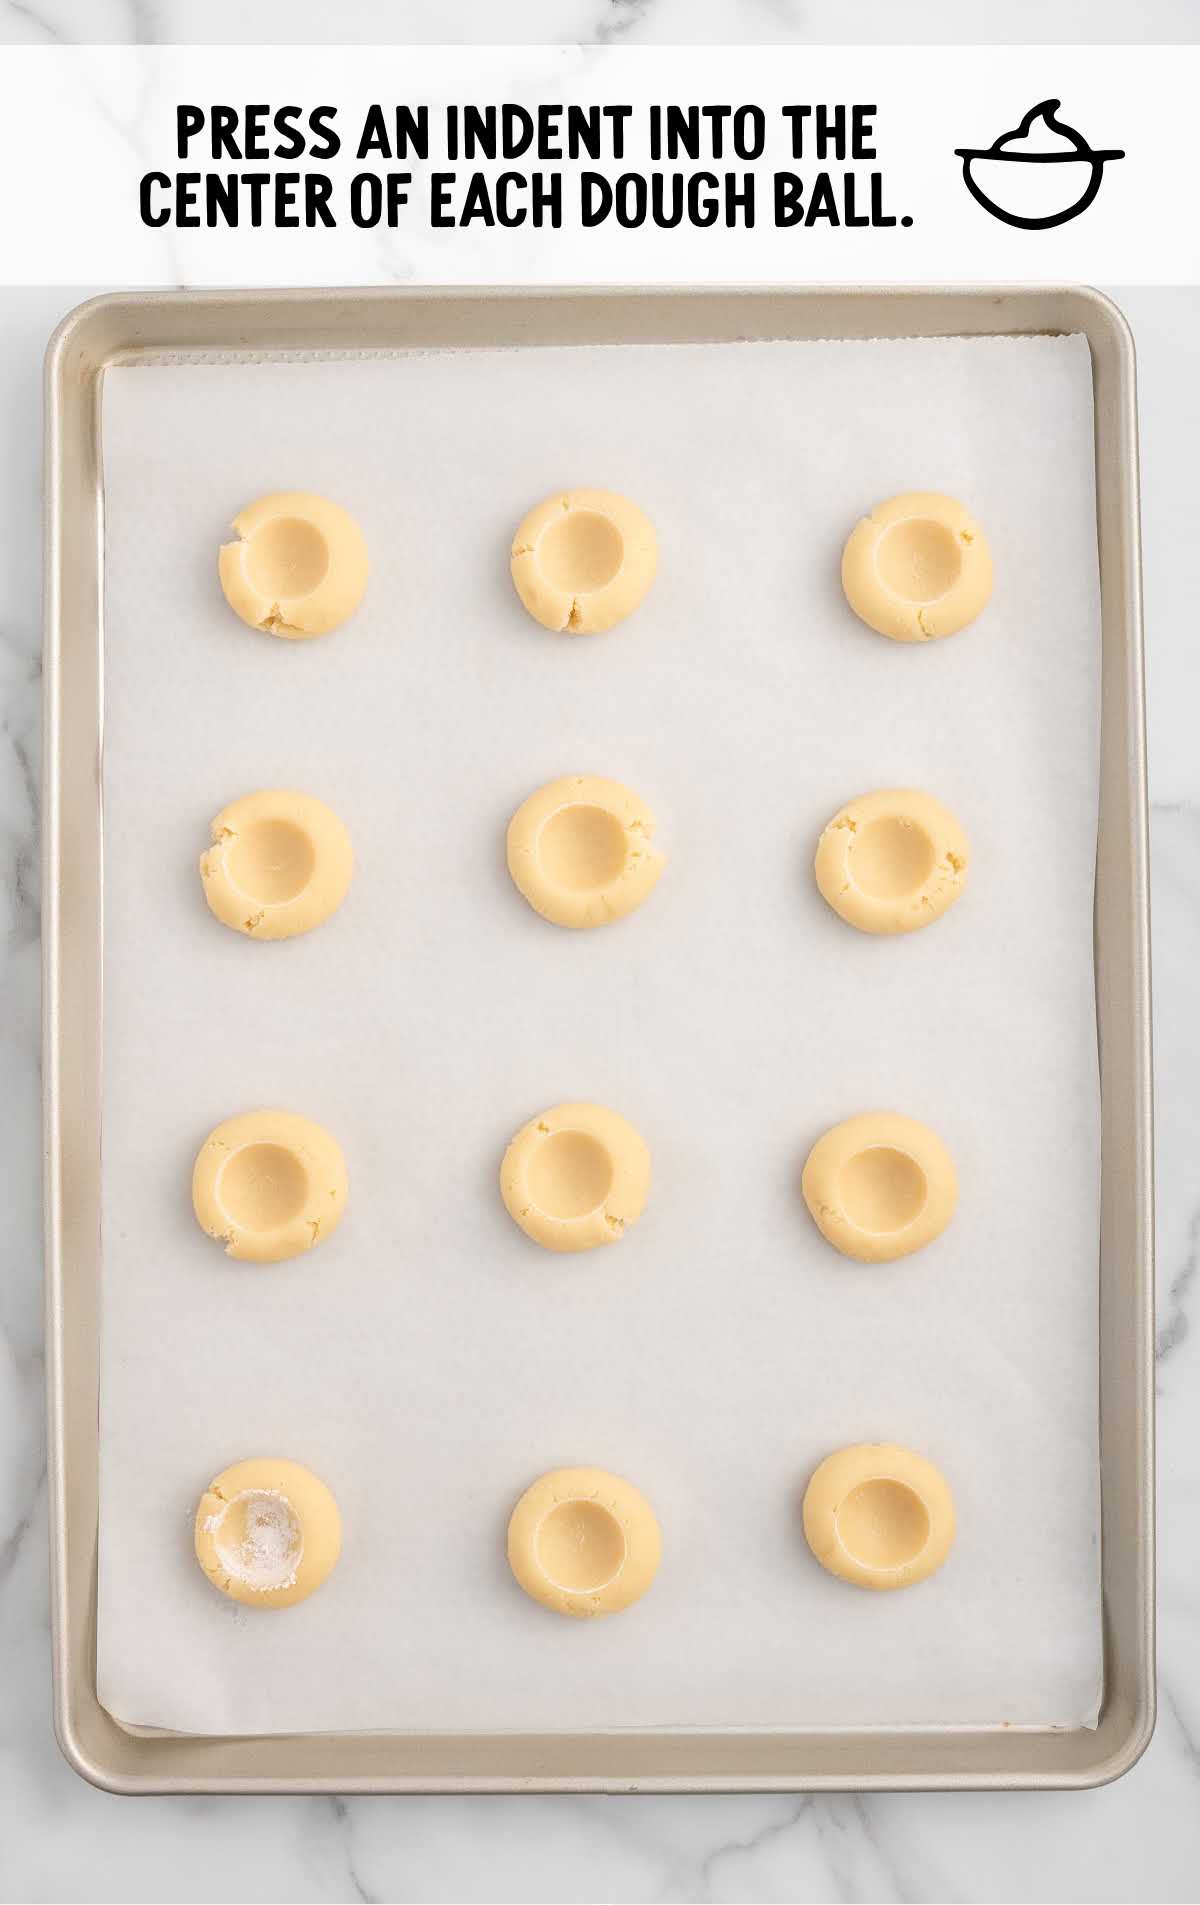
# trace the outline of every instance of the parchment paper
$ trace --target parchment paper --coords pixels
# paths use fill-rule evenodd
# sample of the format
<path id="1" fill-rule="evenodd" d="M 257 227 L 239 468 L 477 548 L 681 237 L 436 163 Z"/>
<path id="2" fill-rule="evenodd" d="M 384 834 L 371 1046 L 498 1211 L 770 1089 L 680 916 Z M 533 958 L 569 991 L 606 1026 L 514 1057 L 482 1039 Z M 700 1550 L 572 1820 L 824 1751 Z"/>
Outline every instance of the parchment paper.
<path id="1" fill-rule="evenodd" d="M 202 1732 L 1091 1722 L 1100 1689 L 1097 1426 L 1098 1101 L 1091 916 L 1097 792 L 1099 627 L 1089 355 L 1075 339 L 561 350 L 111 371 L 103 394 L 106 552 L 104 1285 L 99 1660 L 100 1699 L 121 1721 Z M 350 1164 L 349 1209 L 336 1236 L 303 1259 L 266 1269 L 229 1262 L 193 1222 L 189 1192 L 193 1154 L 220 1118 L 265 1104 L 303 1111 L 339 1136 Z M 502 849 L 508 815 L 544 779 L 578 769 L 626 780 L 651 803 L 671 862 L 649 905 L 616 927 L 572 935 L 538 920 L 509 884 Z M 538 1472 L 579 1462 L 629 1475 L 659 1512 L 665 1552 L 657 1585 L 632 1612 L 593 1625 L 553 1618 L 515 1588 L 503 1552 L 508 1511 Z M 208 916 L 195 867 L 212 815 L 234 795 L 284 784 L 331 802 L 352 830 L 359 861 L 349 900 L 333 922 L 292 943 L 250 944 Z M 798 1194 L 801 1161 L 824 1127 L 871 1106 L 897 1108 L 936 1127 L 960 1168 L 961 1207 L 940 1242 L 893 1266 L 855 1267 L 820 1240 Z M 973 630 L 925 648 L 895 646 L 859 625 L 839 594 L 839 549 L 856 517 L 889 493 L 928 486 L 969 500 L 996 553 L 995 598 Z M 823 1574 L 804 1547 L 798 1507 L 810 1470 L 837 1445 L 878 1438 L 914 1447 L 943 1467 L 959 1504 L 959 1540 L 943 1572 L 913 1592 L 869 1596 Z M 898 941 L 855 934 L 818 899 L 810 867 L 819 828 L 850 795 L 890 784 L 926 787 L 961 816 L 974 847 L 967 895 L 935 928 Z M 363 523 L 374 566 L 364 610 L 330 638 L 292 645 L 247 631 L 222 602 L 214 557 L 235 509 L 261 492 L 294 486 L 339 498 Z M 330 1483 L 345 1515 L 344 1556 L 324 1590 L 286 1613 L 241 1612 L 210 1589 L 190 1551 L 194 1501 L 224 1464 L 260 1452 L 296 1458 Z M 527 1117 L 565 1097 L 610 1103 L 646 1134 L 656 1173 L 647 1213 L 619 1246 L 561 1259 L 529 1243 L 503 1211 L 495 1180 L 506 1140 Z M 585 483 L 628 492 L 658 526 L 661 573 L 638 616 L 603 638 L 552 638 L 519 608 L 506 571 L 512 527 L 544 493 Z"/>

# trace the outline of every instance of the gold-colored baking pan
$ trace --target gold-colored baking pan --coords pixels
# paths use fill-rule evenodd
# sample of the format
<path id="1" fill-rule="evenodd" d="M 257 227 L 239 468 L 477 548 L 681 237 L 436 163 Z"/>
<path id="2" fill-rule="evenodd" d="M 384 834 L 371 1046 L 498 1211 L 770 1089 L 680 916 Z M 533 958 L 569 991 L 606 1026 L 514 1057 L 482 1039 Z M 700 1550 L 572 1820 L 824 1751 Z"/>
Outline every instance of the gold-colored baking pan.
<path id="1" fill-rule="evenodd" d="M 1119 311 L 1095 291 L 1070 287 L 736 288 L 732 289 L 408 289 L 114 294 L 83 305 L 54 334 L 46 366 L 45 1183 L 50 1482 L 56 1730 L 67 1758 L 87 1779 L 119 1792 L 692 1791 L 1092 1786 L 1134 1764 L 1153 1730 L 1153 1395 L 1152 1180 L 1147 851 L 1135 379 L 1132 340 Z M 1095 900 L 1096 991 L 1102 1084 L 1100 1351 L 1104 1685 L 1098 1726 L 1078 1729 L 917 1728 L 750 1731 L 637 1730 L 544 1735 L 352 1733 L 210 1738 L 127 1731 L 96 1698 L 97 1425 L 100 1310 L 100 1131 L 103 817 L 101 800 L 103 507 L 98 404 L 105 368 L 147 357 L 334 350 L 1047 333 L 1085 333 L 1093 365 L 1103 653 L 1100 799 Z"/>

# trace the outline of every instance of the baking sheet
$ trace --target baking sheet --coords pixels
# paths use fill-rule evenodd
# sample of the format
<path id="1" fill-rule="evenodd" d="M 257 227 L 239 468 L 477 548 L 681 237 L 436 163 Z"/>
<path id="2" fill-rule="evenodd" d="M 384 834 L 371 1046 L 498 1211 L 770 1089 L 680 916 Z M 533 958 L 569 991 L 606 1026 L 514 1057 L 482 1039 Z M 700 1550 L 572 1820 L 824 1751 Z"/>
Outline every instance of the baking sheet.
<path id="1" fill-rule="evenodd" d="M 1091 942 L 1099 655 L 1089 360 L 1082 338 L 516 352 L 109 371 L 103 400 L 106 524 L 104 1297 L 98 1682 L 101 1701 L 123 1722 L 198 1731 L 1091 1723 L 1100 1691 L 1096 1386 L 1098 1115 Z M 193 1225 L 187 1191 L 194 1149 L 222 1116 L 269 1102 L 303 1111 L 338 1133 L 351 1166 L 351 1202 L 336 1237 L 303 1260 L 267 1269 L 231 1264 Z M 507 814 L 542 779 L 579 768 L 629 781 L 654 807 L 671 864 L 650 904 L 611 930 L 568 936 L 524 908 L 502 865 Z M 541 1469 L 577 1461 L 626 1472 L 656 1505 L 666 1544 L 655 1590 L 624 1618 L 591 1625 L 553 1620 L 512 1585 L 502 1551 L 508 1509 Z M 934 1124 L 957 1157 L 963 1195 L 952 1230 L 920 1257 L 874 1270 L 843 1262 L 816 1236 L 798 1195 L 799 1164 L 823 1127 L 869 1105 L 891 1105 Z M 849 524 L 878 497 L 919 485 L 968 497 L 994 543 L 998 584 L 984 621 L 960 639 L 912 650 L 872 637 L 841 603 L 836 559 Z M 212 813 L 238 792 L 289 783 L 329 799 L 352 828 L 360 865 L 347 907 L 317 934 L 254 946 L 209 919 L 194 868 Z M 911 1594 L 866 1597 L 824 1576 L 804 1550 L 798 1501 L 814 1463 L 843 1441 L 888 1438 L 916 1447 L 944 1467 L 958 1498 L 960 1539 L 943 1573 Z M 926 785 L 962 817 L 974 845 L 969 894 L 934 930 L 894 943 L 852 934 L 818 900 L 808 871 L 816 832 L 850 794 L 889 783 Z M 265 489 L 307 486 L 335 495 L 360 517 L 373 552 L 369 599 L 352 625 L 313 645 L 256 639 L 223 606 L 213 556 L 234 508 Z M 528 1115 L 573 1095 L 614 1104 L 648 1136 L 657 1173 L 648 1212 L 618 1248 L 564 1261 L 539 1251 L 509 1223 L 494 1187 L 504 1142 Z M 190 1511 L 212 1473 L 253 1452 L 284 1453 L 318 1470 L 340 1498 L 347 1534 L 341 1567 L 319 1596 L 273 1619 L 214 1596 L 190 1557 Z M 511 526 L 538 495 L 578 482 L 627 490 L 659 527 L 661 575 L 638 617 L 603 639 L 555 640 L 523 616 L 505 574 Z"/>

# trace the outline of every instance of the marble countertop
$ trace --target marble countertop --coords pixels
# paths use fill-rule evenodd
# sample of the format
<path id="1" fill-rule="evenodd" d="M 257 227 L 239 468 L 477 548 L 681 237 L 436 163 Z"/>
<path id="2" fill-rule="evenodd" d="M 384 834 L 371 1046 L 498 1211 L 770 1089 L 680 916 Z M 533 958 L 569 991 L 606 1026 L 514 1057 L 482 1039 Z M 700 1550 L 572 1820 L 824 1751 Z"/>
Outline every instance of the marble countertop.
<path id="1" fill-rule="evenodd" d="M 1143 430 L 1146 601 L 1150 702 L 1160 1237 L 1160 1721 L 1146 1758 L 1117 1786 L 1086 1794 L 745 1798 L 391 1800 L 118 1800 L 89 1789 L 60 1760 L 50 1728 L 40 1302 L 37 815 L 39 763 L 39 423 L 41 350 L 57 318 L 85 292 L 12 290 L 0 310 L 0 384 L 8 426 L 0 536 L 7 587 L 0 626 L 0 1067 L 5 1115 L 0 1175 L 8 1215 L 0 1296 L 0 1646 L 6 1697 L 0 1705 L 0 1898 L 211 1899 L 236 1872 L 236 1895 L 266 1899 L 735 1899 L 1192 1900 L 1200 1894 L 1200 1338 L 1191 1331 L 1200 1240 L 1200 1001 L 1200 755 L 1193 736 L 1200 700 L 1200 577 L 1194 564 L 1194 444 L 1200 432 L 1200 291 L 1115 291 L 1138 336 Z"/>
<path id="2" fill-rule="evenodd" d="M 1194 0 L 1026 0 L 791 0 L 341 0 L 337 7 L 320 0 L 208 0 L 0 0 L 0 42 L 24 43 L 329 44 L 533 44 L 547 42 L 636 45 L 662 43 L 826 44 L 921 43 L 1037 44 L 1190 42 L 1198 38 Z"/>
<path id="3" fill-rule="evenodd" d="M 0 475 L 0 957 L 0 1182 L 5 1210 L 0 1325 L 0 1898 L 350 1900 L 674 1900 L 727 1899 L 1196 1900 L 1200 1895 L 1200 1334 L 1192 1329 L 1200 1283 L 1200 752 L 1194 734 L 1200 699 L 1200 570 L 1195 561 L 1195 443 L 1200 437 L 1200 291 L 1115 290 L 1139 345 L 1150 721 L 1158 1142 L 1159 1340 L 1160 1720 L 1146 1758 L 1115 1787 L 1077 1795 L 359 1800 L 117 1800 L 86 1787 L 59 1758 L 50 1724 L 41 1325 L 38 835 L 40 755 L 40 362 L 47 335 L 86 290 L 7 290 L 0 302 L 0 389 L 7 426 Z M 322 0 L 264 0 L 252 10 L 223 0 L 0 0 L 0 41 L 362 39 L 806 40 L 1075 38 L 1082 9 L 1072 0 L 1008 0 L 1000 36 L 993 8 L 947 0 L 529 0 L 499 9 L 485 0 L 400 5 L 368 0 L 330 10 Z M 1086 10 L 1089 39 L 1196 39 L 1193 0 L 1143 0 L 1132 31 L 1123 0 L 1098 0 Z"/>

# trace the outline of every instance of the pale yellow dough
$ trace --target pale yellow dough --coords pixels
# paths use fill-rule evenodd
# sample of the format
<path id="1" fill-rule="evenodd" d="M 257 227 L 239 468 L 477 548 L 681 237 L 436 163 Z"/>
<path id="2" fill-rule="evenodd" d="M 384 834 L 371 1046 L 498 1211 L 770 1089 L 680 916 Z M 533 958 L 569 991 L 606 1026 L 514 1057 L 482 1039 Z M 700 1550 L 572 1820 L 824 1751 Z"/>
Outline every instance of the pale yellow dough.
<path id="1" fill-rule="evenodd" d="M 832 909 L 851 925 L 871 934 L 901 934 L 925 927 L 957 901 L 966 883 L 969 858 L 968 838 L 956 817 L 929 794 L 913 789 L 889 789 L 866 793 L 844 806 L 826 826 L 819 839 L 814 866 L 817 887 Z"/>
<path id="2" fill-rule="evenodd" d="M 651 1170 L 649 1150 L 638 1131 L 616 1112 L 592 1103 L 570 1103 L 553 1106 L 525 1125 L 510 1142 L 501 1165 L 500 1183 L 503 1202 L 514 1220 L 533 1240 L 554 1251 L 575 1252 L 617 1242 L 642 1213 L 649 1191 Z"/>
<path id="3" fill-rule="evenodd" d="M 889 1261 L 911 1254 L 936 1238 L 951 1220 L 957 1201 L 957 1177 L 951 1157 L 936 1133 L 918 1121 L 892 1112 L 870 1112 L 847 1119 L 826 1132 L 813 1147 L 803 1169 L 802 1188 L 806 1204 L 820 1231 L 842 1254 L 863 1262 Z"/>
<path id="4" fill-rule="evenodd" d="M 842 556 L 842 584 L 850 607 L 871 628 L 895 641 L 922 642 L 954 634 L 976 618 L 986 605 L 992 589 L 992 561 L 988 544 L 977 522 L 960 502 L 941 494 L 921 492 L 898 495 L 878 505 L 853 528 Z"/>
<path id="5" fill-rule="evenodd" d="M 217 1476 L 201 1498 L 195 1516 L 194 1538 L 197 1561 L 214 1586 L 233 1600 L 253 1608 L 281 1608 L 301 1602 L 323 1584 L 339 1559 L 342 1526 L 336 1501 L 327 1486 L 304 1466 L 278 1458 L 255 1458 L 236 1463 Z"/>
<path id="6" fill-rule="evenodd" d="M 290 640 L 322 636 L 348 619 L 359 605 L 368 581 L 367 545 L 357 522 L 343 507 L 327 499 L 302 492 L 284 492 L 263 496 L 243 509 L 232 522 L 240 540 L 222 546 L 219 552 L 219 576 L 226 599 L 241 619 L 250 626 Z"/>
<path id="7" fill-rule="evenodd" d="M 213 914 L 226 925 L 253 938 L 272 941 L 308 932 L 326 920 L 340 905 L 351 883 L 354 853 L 348 831 L 337 815 L 317 798 L 292 790 L 275 789 L 257 792 L 234 801 L 217 814 L 211 826 L 213 844 L 201 855 L 199 865 L 205 898 Z"/>
<path id="8" fill-rule="evenodd" d="M 557 1469 L 540 1477 L 519 1500 L 510 1519 L 507 1544 L 509 1562 L 518 1583 L 530 1597 L 560 1614 L 591 1618 L 621 1611 L 640 1598 L 652 1584 L 661 1558 L 661 1533 L 650 1504 L 629 1481 L 593 1467 Z"/>
<path id="9" fill-rule="evenodd" d="M 299 1256 L 330 1235 L 341 1219 L 349 1190 L 343 1151 L 329 1132 L 305 1118 L 283 1110 L 264 1110 L 241 1114 L 224 1121 L 208 1135 L 195 1161 L 192 1190 L 194 1212 L 201 1227 L 235 1259 L 263 1263 Z"/>
<path id="10" fill-rule="evenodd" d="M 519 596 L 532 617 L 549 630 L 586 633 L 606 631 L 629 615 L 640 604 L 654 579 L 657 557 L 656 538 L 652 524 L 639 508 L 622 496 L 600 489 L 582 489 L 553 495 L 532 509 L 517 528 L 511 551 L 511 574 Z"/>
<path id="11" fill-rule="evenodd" d="M 924 1457 L 892 1444 L 863 1444 L 842 1448 L 825 1459 L 812 1475 L 803 1502 L 803 1529 L 812 1553 L 825 1570 L 857 1586 L 877 1591 L 909 1587 L 934 1573 L 946 1559 L 956 1533 L 952 1492 L 940 1471 Z"/>
<path id="12" fill-rule="evenodd" d="M 660 877 L 666 858 L 651 845 L 656 821 L 641 799 L 627 787 L 599 776 L 575 775 L 549 782 L 528 797 L 514 814 L 507 829 L 507 865 L 515 884 L 533 909 L 552 923 L 573 929 L 604 926 L 630 913 L 647 898 Z"/>

